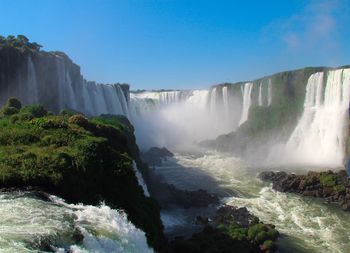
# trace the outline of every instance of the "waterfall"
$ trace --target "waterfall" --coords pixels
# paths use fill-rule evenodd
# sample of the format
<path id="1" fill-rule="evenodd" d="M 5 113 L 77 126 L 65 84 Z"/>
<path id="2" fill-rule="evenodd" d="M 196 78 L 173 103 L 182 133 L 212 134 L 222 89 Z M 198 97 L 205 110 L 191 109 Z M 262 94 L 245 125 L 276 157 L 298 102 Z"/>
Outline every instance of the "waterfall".
<path id="1" fill-rule="evenodd" d="M 146 183 L 144 181 L 143 177 L 141 173 L 137 167 L 137 165 L 135 161 L 133 161 L 133 168 L 138 181 L 138 183 L 143 189 L 145 196 L 149 197 L 150 196 Z"/>
<path id="2" fill-rule="evenodd" d="M 211 90 L 210 95 L 210 108 L 211 112 L 214 112 L 215 114 L 216 110 L 216 95 L 217 87 L 215 87 Z"/>
<path id="3" fill-rule="evenodd" d="M 37 103 L 39 98 L 38 91 L 39 91 L 37 81 L 35 69 L 31 56 L 28 56 L 27 69 L 28 75 L 27 84 L 28 100 L 29 103 Z"/>
<path id="4" fill-rule="evenodd" d="M 268 84 L 268 106 L 270 106 L 272 102 L 272 83 L 271 79 L 269 79 Z"/>
<path id="5" fill-rule="evenodd" d="M 239 125 L 242 125 L 248 118 L 249 111 L 251 104 L 251 94 L 253 86 L 253 83 L 245 83 L 244 86 L 241 86 L 241 90 L 243 99 L 243 106 L 242 111 L 241 118 L 239 122 Z"/>
<path id="6" fill-rule="evenodd" d="M 235 116 L 235 112 L 230 112 L 228 117 L 223 109 L 223 103 L 218 103 L 220 88 L 214 87 L 210 90 L 197 90 L 178 92 L 175 99 L 174 94 L 169 92 L 167 97 L 163 91 L 145 92 L 130 93 L 130 115 L 131 121 L 135 127 L 136 138 L 140 146 L 145 149 L 154 146 L 165 146 L 169 148 L 177 147 L 180 145 L 186 145 L 190 146 L 200 141 L 210 138 L 215 138 L 220 134 L 230 132 L 234 128 L 232 125 L 239 121 L 231 118 Z"/>
<path id="7" fill-rule="evenodd" d="M 345 151 L 346 120 L 348 104 L 350 99 L 349 89 L 350 83 L 350 69 L 339 69 L 326 72 L 326 79 L 323 72 L 312 74 L 307 83 L 303 114 L 300 119 L 297 126 L 286 144 L 286 156 L 296 160 L 301 163 L 309 163 L 314 165 L 331 166 L 341 166 L 343 162 Z M 324 79 L 326 80 L 324 85 Z"/>
<path id="8" fill-rule="evenodd" d="M 129 117 L 129 113 L 128 104 L 126 97 L 120 85 L 114 85 L 113 87 L 115 88 L 117 97 L 119 102 L 120 102 L 121 106 L 119 111 L 120 113 L 118 114 L 123 114 Z"/>
<path id="9" fill-rule="evenodd" d="M 128 103 L 123 90 L 119 84 L 107 85 L 101 84 L 97 84 L 93 82 L 88 82 L 81 76 L 79 67 L 73 63 L 67 58 L 57 55 L 53 56 L 48 62 L 46 58 L 36 57 L 34 62 L 31 55 L 25 57 L 25 68 L 18 69 L 18 75 L 11 87 L 7 87 L 10 83 L 1 84 L 2 80 L 0 77 L 0 86 L 2 89 L 0 92 L 0 101 L 5 102 L 9 96 L 17 97 L 22 101 L 24 105 L 38 103 L 44 105 L 47 109 L 58 112 L 62 109 L 69 108 L 83 113 L 89 116 L 94 116 L 102 114 L 120 114 L 128 116 Z M 7 64 L 11 65 L 12 61 Z"/>
<path id="10" fill-rule="evenodd" d="M 263 106 L 262 97 L 262 82 L 260 82 L 259 87 L 258 103 L 259 106 Z"/>
<path id="11" fill-rule="evenodd" d="M 65 87 L 64 87 L 66 91 L 67 96 L 66 98 L 68 99 L 67 104 L 68 104 L 70 108 L 77 110 L 79 108 L 77 104 L 77 99 L 75 94 L 74 93 L 74 89 L 73 89 L 71 77 L 69 72 L 67 70 L 66 73 Z"/>
<path id="12" fill-rule="evenodd" d="M 228 116 L 229 111 L 230 107 L 229 109 L 229 103 L 228 90 L 227 86 L 224 86 L 222 89 L 223 107 L 224 106 L 225 115 Z"/>

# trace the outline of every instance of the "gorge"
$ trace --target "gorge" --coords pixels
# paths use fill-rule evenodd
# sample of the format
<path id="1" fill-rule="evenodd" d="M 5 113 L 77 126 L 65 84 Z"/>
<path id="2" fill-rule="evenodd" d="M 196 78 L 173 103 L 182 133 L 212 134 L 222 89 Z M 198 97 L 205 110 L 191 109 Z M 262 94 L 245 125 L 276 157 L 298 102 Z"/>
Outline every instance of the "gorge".
<path id="1" fill-rule="evenodd" d="M 79 67 L 62 52 L 48 52 L 5 45 L 0 42 L 0 106 L 5 106 L 9 97 L 17 97 L 24 105 L 8 119 L 2 114 L 0 141 L 2 148 L 0 153 L 2 188 L 15 187 L 14 191 L 0 193 L 2 219 L 0 223 L 5 229 L 0 234 L 0 248 L 20 252 L 35 245 L 43 252 L 109 252 L 165 252 L 163 232 L 171 239 L 187 230 L 199 231 L 193 221 L 197 215 L 208 216 L 208 208 L 188 208 L 176 207 L 160 210 L 151 195 L 148 175 L 150 170 L 178 189 L 187 192 L 205 191 L 219 197 L 220 203 L 246 208 L 266 224 L 274 224 L 282 236 L 277 241 L 278 252 L 345 252 L 349 248 L 350 214 L 317 199 L 299 196 L 295 194 L 275 191 L 270 184 L 258 180 L 257 174 L 266 170 L 275 170 L 303 174 L 310 170 L 340 170 L 347 166 L 350 153 L 349 133 L 350 65 L 337 68 L 319 67 L 306 68 L 278 73 L 255 80 L 214 85 L 205 90 L 131 91 L 128 84 L 100 84 L 84 80 Z M 54 188 L 45 184 L 47 178 L 31 178 L 30 173 L 17 175 L 7 165 L 13 160 L 23 158 L 16 165 L 26 172 L 25 162 L 33 158 L 22 154 L 34 154 L 45 162 L 47 158 L 38 150 L 44 150 L 58 159 L 60 167 L 72 163 L 71 170 L 57 179 L 51 178 Z M 149 168 L 141 159 L 139 150 L 144 151 L 154 146 L 169 148 L 174 155 Z M 69 114 L 51 115 L 47 111 L 44 117 L 24 118 L 26 105 L 41 104 L 54 114 L 64 110 Z M 17 188 L 34 181 L 48 193 L 49 203 L 33 195 L 32 191 Z M 33 131 L 29 142 L 23 136 L 22 128 Z M 13 182 L 3 179 L 8 175 L 14 176 Z M 116 164 L 122 170 L 108 170 Z M 80 178 L 81 171 L 91 178 Z M 28 227 L 28 220 L 38 220 Z M 72 177 L 79 178 L 76 186 Z M 93 150 L 97 156 L 88 157 Z M 14 205 L 16 213 L 9 211 Z"/>

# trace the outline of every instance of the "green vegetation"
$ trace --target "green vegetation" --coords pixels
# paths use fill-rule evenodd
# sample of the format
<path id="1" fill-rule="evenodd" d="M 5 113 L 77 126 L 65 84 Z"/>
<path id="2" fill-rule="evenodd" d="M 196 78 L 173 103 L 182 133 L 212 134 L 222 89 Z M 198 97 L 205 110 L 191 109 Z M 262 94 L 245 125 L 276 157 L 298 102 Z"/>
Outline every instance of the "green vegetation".
<path id="1" fill-rule="evenodd" d="M 281 130 L 290 123 L 296 120 L 295 117 L 290 117 L 297 112 L 292 113 L 292 108 L 295 108 L 294 103 L 286 99 L 284 102 L 272 107 L 259 107 L 257 106 L 250 109 L 249 119 L 238 129 L 238 133 L 250 136 L 250 137 L 254 137 L 263 134 L 261 133 L 271 132 L 276 129 Z"/>
<path id="2" fill-rule="evenodd" d="M 340 184 L 336 185 L 335 185 L 333 189 L 338 193 L 345 193 L 346 189 L 346 187 L 344 185 Z"/>
<path id="3" fill-rule="evenodd" d="M 204 252 L 209 253 L 216 252 L 235 253 L 258 252 L 273 252 L 276 248 L 274 241 L 276 240 L 279 235 L 278 231 L 273 226 L 260 223 L 250 225 L 248 228 L 241 227 L 233 221 L 229 225 L 220 224 L 215 227 L 217 228 L 208 226 L 202 232 L 195 234 L 188 240 L 178 239 L 172 241 L 172 247 L 175 253 L 184 253 L 188 252 L 195 253 L 200 253 Z"/>
<path id="4" fill-rule="evenodd" d="M 142 188 L 138 184 L 132 165 L 132 160 L 137 159 L 138 152 L 132 126 L 125 117 L 107 115 L 89 119 L 81 115 L 49 115 L 44 107 L 40 105 L 33 105 L 22 107 L 12 98 L 1 110 L 0 125 L 0 187 L 25 187 L 29 186 L 38 187 L 50 193 L 58 195 L 70 202 L 96 205 L 103 201 L 113 208 L 125 210 L 131 222 L 146 232 L 149 244 L 158 249 L 163 239 L 158 203 L 151 198 L 145 197 Z"/>
<path id="5" fill-rule="evenodd" d="M 3 47 L 13 47 L 22 50 L 26 50 L 38 52 L 41 48 L 42 46 L 37 43 L 33 42 L 29 42 L 29 40 L 26 36 L 22 35 L 17 35 L 17 37 L 13 36 L 14 35 L 10 35 L 6 37 L 2 36 L 0 36 L 0 48 Z"/>
<path id="6" fill-rule="evenodd" d="M 325 172 L 320 174 L 320 180 L 321 184 L 325 187 L 333 187 L 337 185 L 337 179 L 336 175 L 335 175 L 331 173 Z"/>

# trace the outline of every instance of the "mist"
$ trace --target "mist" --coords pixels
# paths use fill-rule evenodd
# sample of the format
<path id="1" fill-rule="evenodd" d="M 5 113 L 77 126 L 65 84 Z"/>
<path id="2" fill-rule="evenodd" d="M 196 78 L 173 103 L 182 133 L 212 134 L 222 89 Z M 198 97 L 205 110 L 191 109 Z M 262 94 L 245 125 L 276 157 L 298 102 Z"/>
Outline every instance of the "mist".
<path id="1" fill-rule="evenodd" d="M 194 150 L 199 148 L 199 144 L 209 140 L 207 149 L 225 152 L 243 159 L 252 167 L 299 167 L 324 169 L 329 168 L 338 168 L 343 166 L 346 152 L 346 116 L 347 106 L 350 96 L 349 85 L 350 79 L 349 68 L 311 73 L 299 87 L 292 87 L 303 92 L 305 97 L 300 108 L 300 112 L 295 112 L 294 119 L 292 115 L 282 116 L 291 111 L 290 107 L 282 108 L 277 102 L 282 100 L 295 99 L 282 94 L 279 90 L 285 84 L 277 83 L 275 77 L 270 77 L 252 82 L 214 86 L 207 90 L 181 91 L 167 91 L 135 93 L 131 93 L 130 110 L 130 117 L 136 128 L 136 136 L 141 149 L 147 149 L 153 146 L 166 147 L 174 151 Z M 283 114 L 276 121 L 286 120 L 276 127 L 269 129 L 265 125 L 269 125 L 272 117 L 279 117 L 275 115 Z M 264 131 L 255 129 L 257 124 L 265 126 Z M 255 117 L 262 117 L 258 121 Z"/>
<path id="2" fill-rule="evenodd" d="M 186 93 L 179 91 L 165 92 L 167 91 L 157 92 L 147 92 L 147 94 L 132 94 L 131 99 L 131 117 L 136 129 L 136 136 L 140 146 L 144 149 L 154 146 L 165 146 L 174 150 L 193 148 L 201 141 L 209 139 L 215 139 L 218 135 L 229 132 L 237 128 L 240 115 L 240 111 L 233 110 L 233 111 L 226 110 L 228 106 L 240 105 L 239 99 L 231 99 L 230 104 L 225 107 L 223 102 L 216 93 L 216 88 L 209 90 L 199 90 L 189 91 Z"/>

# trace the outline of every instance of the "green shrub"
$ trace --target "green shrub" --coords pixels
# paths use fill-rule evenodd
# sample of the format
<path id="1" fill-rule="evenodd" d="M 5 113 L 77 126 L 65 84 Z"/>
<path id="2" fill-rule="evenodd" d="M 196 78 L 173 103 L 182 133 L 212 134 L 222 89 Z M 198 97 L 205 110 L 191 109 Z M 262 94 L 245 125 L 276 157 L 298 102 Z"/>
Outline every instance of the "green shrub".
<path id="1" fill-rule="evenodd" d="M 22 108 L 22 104 L 21 103 L 17 98 L 12 97 L 8 99 L 6 103 L 6 107 L 13 107 L 19 110 Z"/>
<path id="2" fill-rule="evenodd" d="M 1 110 L 1 114 L 4 116 L 10 116 L 18 113 L 20 111 L 17 108 L 13 107 L 6 107 L 8 106 L 4 107 Z"/>
<path id="3" fill-rule="evenodd" d="M 10 119 L 11 123 L 13 123 L 13 124 L 17 122 L 19 119 L 19 115 L 15 114 L 13 115 L 12 115 Z"/>
<path id="4" fill-rule="evenodd" d="M 32 114 L 28 113 L 20 113 L 19 116 L 19 120 L 24 121 L 28 121 L 33 119 L 34 117 Z"/>
<path id="5" fill-rule="evenodd" d="M 321 184 L 325 187 L 334 187 L 337 183 L 337 179 L 336 175 L 335 175 L 330 172 L 324 172 L 320 174 L 320 180 Z"/>
<path id="6" fill-rule="evenodd" d="M 31 114 L 34 118 L 37 118 L 47 116 L 47 110 L 41 105 L 30 105 L 26 106 L 21 109 L 21 113 Z"/>
<path id="7" fill-rule="evenodd" d="M 247 235 L 247 229 L 245 228 L 238 228 L 235 226 L 230 225 L 228 229 L 228 233 L 232 239 L 237 240 L 242 240 L 246 239 Z"/>
<path id="8" fill-rule="evenodd" d="M 343 185 L 339 184 L 334 186 L 334 190 L 339 193 L 344 193 L 346 191 L 346 187 Z"/>
<path id="9" fill-rule="evenodd" d="M 69 116 L 68 122 L 71 124 L 75 124 L 84 128 L 86 128 L 90 126 L 90 124 L 87 118 L 82 115 L 76 114 L 78 115 L 74 115 L 70 117 Z"/>
<path id="10" fill-rule="evenodd" d="M 64 118 L 60 118 L 54 117 L 52 118 L 38 118 L 32 121 L 32 123 L 42 128 L 47 129 L 67 129 L 68 127 L 68 125 Z"/>
<path id="11" fill-rule="evenodd" d="M 71 116 L 78 114 L 81 114 L 82 116 L 82 113 L 72 109 L 64 108 L 66 109 L 62 109 L 59 113 L 59 115 L 66 116 L 70 117 Z"/>

